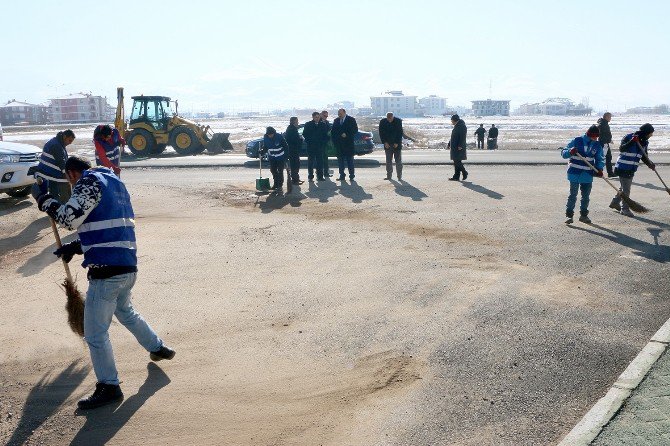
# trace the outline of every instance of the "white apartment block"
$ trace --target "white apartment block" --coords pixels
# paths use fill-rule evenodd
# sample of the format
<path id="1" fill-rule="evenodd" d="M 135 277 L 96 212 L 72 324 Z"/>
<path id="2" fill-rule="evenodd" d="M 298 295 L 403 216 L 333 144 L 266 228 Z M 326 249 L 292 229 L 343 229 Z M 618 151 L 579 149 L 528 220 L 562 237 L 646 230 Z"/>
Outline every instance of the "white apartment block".
<path id="1" fill-rule="evenodd" d="M 400 118 L 409 117 L 420 115 L 420 111 L 418 105 L 417 96 L 408 96 L 403 94 L 402 91 L 388 91 L 378 96 L 371 96 L 371 107 L 375 116 L 385 116 L 389 111 Z"/>
<path id="2" fill-rule="evenodd" d="M 509 116 L 510 108 L 510 100 L 495 100 L 487 99 L 485 100 L 478 100 L 472 101 L 472 110 L 475 116 Z"/>
<path id="3" fill-rule="evenodd" d="M 422 109 L 424 114 L 431 115 L 442 115 L 447 112 L 447 102 L 446 98 L 441 97 L 434 95 L 430 95 L 430 96 L 419 99 L 419 104 Z"/>
<path id="4" fill-rule="evenodd" d="M 50 123 L 77 123 L 100 122 L 108 122 L 114 119 L 114 109 L 107 102 L 107 98 L 90 94 L 79 93 L 77 94 L 72 94 L 62 97 L 50 99 L 50 104 L 48 108 L 48 115 Z"/>

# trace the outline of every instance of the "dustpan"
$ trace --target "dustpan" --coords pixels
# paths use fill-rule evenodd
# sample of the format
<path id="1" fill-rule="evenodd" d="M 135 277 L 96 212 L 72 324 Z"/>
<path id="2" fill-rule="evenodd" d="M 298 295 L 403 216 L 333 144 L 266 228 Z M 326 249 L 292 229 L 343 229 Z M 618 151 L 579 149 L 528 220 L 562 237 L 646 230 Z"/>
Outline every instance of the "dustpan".
<path id="1" fill-rule="evenodd" d="M 262 191 L 270 189 L 270 182 L 269 178 L 262 178 L 262 163 L 261 144 L 259 144 L 258 159 L 259 157 L 259 177 L 256 181 L 256 190 Z"/>

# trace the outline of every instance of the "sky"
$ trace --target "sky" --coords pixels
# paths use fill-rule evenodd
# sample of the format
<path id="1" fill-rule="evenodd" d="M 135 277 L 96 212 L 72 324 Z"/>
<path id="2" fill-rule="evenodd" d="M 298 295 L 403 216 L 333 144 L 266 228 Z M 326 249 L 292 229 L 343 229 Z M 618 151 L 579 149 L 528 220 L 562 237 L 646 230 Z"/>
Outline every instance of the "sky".
<path id="1" fill-rule="evenodd" d="M 567 97 L 578 103 L 585 97 L 596 110 L 622 111 L 631 107 L 670 103 L 670 33 L 665 22 L 670 15 L 670 1 L 578 1 L 394 0 L 276 1 L 174 0 L 58 1 L 2 1 L 0 24 L 3 33 L 0 72 L 0 104 L 12 99 L 43 104 L 50 98 L 83 91 L 108 97 L 111 105 L 116 106 L 116 87 L 124 86 L 126 98 L 136 95 L 164 95 L 179 100 L 179 108 L 194 111 L 260 111 L 291 108 L 317 108 L 346 99 L 358 106 L 370 106 L 370 97 L 392 89 L 421 97 L 433 94 L 447 98 L 448 104 L 468 106 L 475 99 L 509 99 L 513 109 L 526 102 L 539 102 L 549 97 Z"/>

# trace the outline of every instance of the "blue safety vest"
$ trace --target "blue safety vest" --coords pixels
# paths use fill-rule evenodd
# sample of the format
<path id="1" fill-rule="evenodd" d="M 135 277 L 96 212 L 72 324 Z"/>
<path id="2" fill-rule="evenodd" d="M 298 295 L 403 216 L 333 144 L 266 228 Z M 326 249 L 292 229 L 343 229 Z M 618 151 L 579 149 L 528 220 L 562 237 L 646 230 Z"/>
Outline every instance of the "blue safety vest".
<path id="1" fill-rule="evenodd" d="M 632 144 L 628 147 L 626 152 L 620 152 L 615 166 L 617 170 L 635 173 L 642 158 L 646 153 L 648 141 L 640 141 L 640 144 Z M 621 144 L 625 144 L 631 140 L 634 134 L 632 133 L 622 138 Z"/>
<path id="2" fill-rule="evenodd" d="M 105 151 L 107 157 L 114 166 L 119 166 L 120 158 L 120 135 L 117 129 L 115 127 L 112 131 L 112 141 L 108 142 L 103 139 L 95 139 L 102 146 Z M 99 166 L 103 165 L 96 150 L 96 164 Z"/>
<path id="3" fill-rule="evenodd" d="M 88 216 L 82 225 L 77 228 L 84 256 L 82 266 L 86 267 L 92 265 L 117 266 L 137 266 L 134 214 L 126 187 L 109 168 L 98 167 L 84 171 L 81 177 L 93 176 L 98 180 L 101 186 L 101 201 Z"/>
<path id="4" fill-rule="evenodd" d="M 282 135 L 276 134 L 272 139 L 264 135 L 264 146 L 267 151 L 269 158 L 278 160 L 283 158 L 285 153 L 284 148 L 284 139 Z"/>
<path id="5" fill-rule="evenodd" d="M 577 148 L 578 153 L 588 161 L 591 165 L 595 166 L 595 158 L 597 151 L 601 146 L 599 142 L 590 140 L 590 138 L 583 136 L 574 139 L 572 147 Z M 569 157 L 568 174 L 578 175 L 584 172 L 588 172 L 593 176 L 595 172 L 581 159 L 575 155 Z"/>
<path id="6" fill-rule="evenodd" d="M 42 152 L 39 157 L 39 162 L 36 171 L 36 175 L 46 180 L 62 183 L 67 183 L 68 181 L 65 174 L 64 166 L 68 156 L 68 155 L 58 136 L 53 138 L 46 143 Z"/>

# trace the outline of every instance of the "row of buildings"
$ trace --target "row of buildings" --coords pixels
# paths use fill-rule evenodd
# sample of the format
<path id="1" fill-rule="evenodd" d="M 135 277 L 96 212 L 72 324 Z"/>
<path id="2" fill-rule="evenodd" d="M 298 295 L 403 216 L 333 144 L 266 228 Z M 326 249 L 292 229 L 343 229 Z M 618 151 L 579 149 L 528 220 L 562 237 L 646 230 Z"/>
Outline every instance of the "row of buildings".
<path id="1" fill-rule="evenodd" d="M 83 93 L 78 93 L 50 99 L 48 105 L 23 102 L 13 99 L 0 106 L 0 124 L 5 126 L 14 125 L 33 125 L 46 124 L 107 122 L 113 120 L 115 115 L 115 108 L 109 105 L 106 97 Z"/>
<path id="2" fill-rule="evenodd" d="M 544 115 L 567 116 L 590 116 L 593 110 L 588 103 L 588 99 L 584 99 L 578 104 L 574 104 L 570 99 L 564 98 L 549 98 L 544 101 L 539 103 L 527 103 L 523 104 L 516 110 L 516 114 L 523 115 Z"/>
<path id="3" fill-rule="evenodd" d="M 404 95 L 402 91 L 397 90 L 387 91 L 380 95 L 370 97 L 371 103 L 371 114 L 378 116 L 383 116 L 389 111 L 401 117 L 410 117 L 430 115 L 443 115 L 455 112 L 462 112 L 460 107 L 450 107 L 447 103 L 447 99 L 436 95 L 421 98 L 411 95 Z M 495 100 L 487 99 L 472 101 L 471 113 L 477 116 L 508 116 L 510 113 L 510 100 Z"/>

